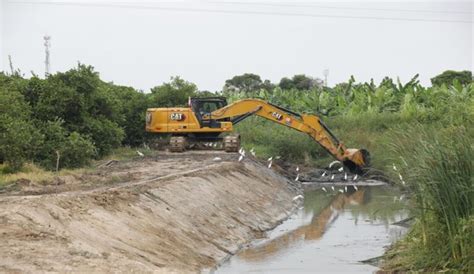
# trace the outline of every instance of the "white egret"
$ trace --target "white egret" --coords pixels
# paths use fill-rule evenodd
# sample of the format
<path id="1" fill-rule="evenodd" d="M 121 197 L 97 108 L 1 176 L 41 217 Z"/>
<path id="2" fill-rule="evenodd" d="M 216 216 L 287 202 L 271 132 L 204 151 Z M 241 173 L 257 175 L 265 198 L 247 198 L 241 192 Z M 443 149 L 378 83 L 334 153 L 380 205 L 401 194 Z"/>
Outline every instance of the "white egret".
<path id="1" fill-rule="evenodd" d="M 335 164 L 340 163 L 340 161 L 334 161 L 329 164 L 329 168 L 330 168 Z"/>
<path id="2" fill-rule="evenodd" d="M 298 195 L 294 197 L 293 200 L 294 201 L 301 199 L 304 199 L 303 195 Z"/>

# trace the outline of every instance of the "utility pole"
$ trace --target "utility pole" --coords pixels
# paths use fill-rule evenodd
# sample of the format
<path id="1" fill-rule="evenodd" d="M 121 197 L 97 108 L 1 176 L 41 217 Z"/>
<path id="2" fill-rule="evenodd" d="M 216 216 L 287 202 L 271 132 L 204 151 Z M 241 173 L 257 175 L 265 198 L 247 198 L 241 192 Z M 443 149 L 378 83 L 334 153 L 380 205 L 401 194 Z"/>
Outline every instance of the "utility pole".
<path id="1" fill-rule="evenodd" d="M 328 81 L 329 69 L 324 69 L 323 72 L 323 74 L 325 78 L 324 82 L 324 86 L 327 87 L 328 85 Z"/>
<path id="2" fill-rule="evenodd" d="M 48 35 L 46 35 L 42 38 L 44 38 L 45 54 L 45 77 L 48 77 L 50 73 L 50 48 L 51 44 L 50 41 L 51 37 Z"/>
<path id="3" fill-rule="evenodd" d="M 11 71 L 11 75 L 15 74 L 14 73 L 14 69 L 12 61 L 11 55 L 8 55 L 10 69 Z"/>

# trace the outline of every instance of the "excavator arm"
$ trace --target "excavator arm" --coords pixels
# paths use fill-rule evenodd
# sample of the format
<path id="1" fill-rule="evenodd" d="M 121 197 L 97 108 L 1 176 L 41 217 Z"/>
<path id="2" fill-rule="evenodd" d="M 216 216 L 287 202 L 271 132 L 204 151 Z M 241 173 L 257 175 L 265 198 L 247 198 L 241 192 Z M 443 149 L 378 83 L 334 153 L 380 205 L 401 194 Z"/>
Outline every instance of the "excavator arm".
<path id="1" fill-rule="evenodd" d="M 224 120 L 229 119 L 235 124 L 254 114 L 274 122 L 294 129 L 307 134 L 318 143 L 335 158 L 343 163 L 351 172 L 358 173 L 363 173 L 364 169 L 369 166 L 370 156 L 367 150 L 363 149 L 352 149 L 346 148 L 320 119 L 318 116 L 309 114 L 299 114 L 289 110 L 259 99 L 243 99 L 221 108 L 214 111 L 209 114 L 203 116 L 203 119 L 216 120 Z"/>

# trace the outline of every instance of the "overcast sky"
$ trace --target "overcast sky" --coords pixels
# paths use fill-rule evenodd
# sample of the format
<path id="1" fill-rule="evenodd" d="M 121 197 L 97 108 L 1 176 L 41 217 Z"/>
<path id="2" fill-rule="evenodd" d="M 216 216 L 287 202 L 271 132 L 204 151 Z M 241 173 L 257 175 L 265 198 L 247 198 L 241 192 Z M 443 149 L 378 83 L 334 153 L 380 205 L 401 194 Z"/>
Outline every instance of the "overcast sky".
<path id="1" fill-rule="evenodd" d="M 93 65 L 105 80 L 145 90 L 169 80 L 170 76 L 178 75 L 189 81 L 196 83 L 201 90 L 219 90 L 226 80 L 235 75 L 250 72 L 258 74 L 276 83 L 283 77 L 301 73 L 322 78 L 324 69 L 329 69 L 329 85 L 345 81 L 353 74 L 357 80 L 381 80 L 384 76 L 399 77 L 405 82 L 418 72 L 423 84 L 429 84 L 429 78 L 447 69 L 473 70 L 473 1 L 415 2 L 362 2 L 354 1 L 345 3 L 305 1 L 238 1 L 128 1 L 67 1 L 4 0 L 0 5 L 0 53 L 0 70 L 9 70 L 7 55 L 11 55 L 14 66 L 30 77 L 30 71 L 44 75 L 44 56 L 43 35 L 51 35 L 51 71 L 65 71 L 80 62 Z"/>

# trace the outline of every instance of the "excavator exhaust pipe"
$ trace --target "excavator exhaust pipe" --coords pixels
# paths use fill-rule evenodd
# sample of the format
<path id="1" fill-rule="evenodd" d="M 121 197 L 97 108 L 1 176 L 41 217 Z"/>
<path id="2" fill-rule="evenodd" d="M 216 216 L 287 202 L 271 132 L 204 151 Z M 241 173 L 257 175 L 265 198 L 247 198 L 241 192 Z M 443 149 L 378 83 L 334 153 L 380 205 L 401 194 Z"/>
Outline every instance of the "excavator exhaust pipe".
<path id="1" fill-rule="evenodd" d="M 346 168 L 348 168 L 350 172 L 357 174 L 362 175 L 367 172 L 370 165 L 370 153 L 365 149 L 347 149 L 347 152 L 344 158 L 343 163 Z"/>

